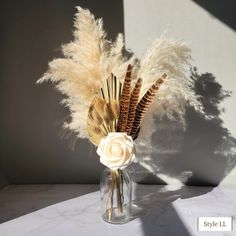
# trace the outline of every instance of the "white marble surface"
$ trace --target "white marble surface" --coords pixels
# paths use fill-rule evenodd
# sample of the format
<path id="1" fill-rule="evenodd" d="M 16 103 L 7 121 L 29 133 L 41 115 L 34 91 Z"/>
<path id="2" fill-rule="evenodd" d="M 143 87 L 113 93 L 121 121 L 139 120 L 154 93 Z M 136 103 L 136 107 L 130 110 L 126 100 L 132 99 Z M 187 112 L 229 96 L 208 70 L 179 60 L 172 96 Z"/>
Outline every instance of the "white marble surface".
<path id="1" fill-rule="evenodd" d="M 19 201 L 16 195 L 13 199 L 9 196 L 9 203 L 2 201 L 6 201 L 8 193 L 7 188 L 0 192 L 0 214 L 6 211 L 8 205 L 17 207 L 17 201 L 27 207 L 27 201 L 24 205 L 22 197 L 29 200 L 35 194 L 43 197 L 45 203 L 51 197 L 51 205 L 45 207 L 41 204 L 42 209 L 37 210 L 30 213 L 3 223 L 0 226 L 0 236 L 43 235 L 49 236 L 54 235 L 60 236 L 71 235 L 81 236 L 100 235 L 104 236 L 109 235 L 129 236 L 132 235 L 139 236 L 143 235 L 148 236 L 157 235 L 161 236 L 176 235 L 182 236 L 189 235 L 197 235 L 231 236 L 236 235 L 236 231 L 235 218 L 232 232 L 218 232 L 210 233 L 197 231 L 197 217 L 202 216 L 231 216 L 236 217 L 236 191 L 229 188 L 188 187 L 179 188 L 174 186 L 138 185 L 134 186 L 133 220 L 126 224 L 122 225 L 111 225 L 102 221 L 100 213 L 100 198 L 98 190 L 87 194 L 85 192 L 90 192 L 97 186 L 80 185 L 53 187 L 52 188 L 48 184 L 46 189 L 41 186 L 27 186 L 34 190 L 29 192 L 26 186 L 18 186 L 18 193 L 20 197 Z M 57 197 L 56 204 L 52 204 L 52 198 L 58 196 L 64 196 L 65 201 L 57 202 L 61 199 Z M 77 198 L 71 194 L 73 188 L 76 188 Z M 12 215 L 17 209 L 10 208 Z M 11 195 L 15 191 L 11 189 Z M 25 195 L 21 193 L 25 191 Z M 83 193 L 82 196 L 79 192 Z M 71 199 L 67 198 L 74 197 Z"/>

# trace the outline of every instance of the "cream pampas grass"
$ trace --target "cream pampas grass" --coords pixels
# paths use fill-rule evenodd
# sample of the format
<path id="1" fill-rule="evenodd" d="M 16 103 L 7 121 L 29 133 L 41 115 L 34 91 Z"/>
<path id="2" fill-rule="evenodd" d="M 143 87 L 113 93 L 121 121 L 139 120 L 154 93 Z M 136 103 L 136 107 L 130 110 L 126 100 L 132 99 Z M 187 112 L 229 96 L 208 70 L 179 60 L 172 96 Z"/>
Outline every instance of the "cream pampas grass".
<path id="1" fill-rule="evenodd" d="M 42 78 L 38 80 L 38 83 L 49 80 L 55 83 L 58 90 L 67 97 L 62 102 L 70 109 L 71 115 L 71 121 L 63 126 L 77 133 L 78 137 L 84 138 L 88 138 L 87 127 L 87 116 L 90 104 L 106 78 L 110 76 L 112 71 L 118 79 L 122 80 L 126 72 L 127 65 L 131 63 L 135 59 L 133 58 L 128 59 L 123 56 L 124 45 L 123 36 L 119 34 L 116 41 L 113 44 L 106 40 L 106 35 L 103 29 L 103 24 L 102 19 L 96 20 L 89 10 L 87 10 L 77 7 L 78 12 L 75 16 L 74 27 L 75 27 L 74 36 L 74 41 L 62 46 L 63 58 L 55 59 L 49 63 L 49 69 Z"/>
<path id="2" fill-rule="evenodd" d="M 129 58 L 124 57 L 124 40 L 122 34 L 118 34 L 117 38 L 114 43 L 106 40 L 106 34 L 103 29 L 103 23 L 101 19 L 96 20 L 92 14 L 87 10 L 78 7 L 74 22 L 74 40 L 71 42 L 62 46 L 63 58 L 55 59 L 49 63 L 49 69 L 38 82 L 41 82 L 49 80 L 55 83 L 56 87 L 61 93 L 65 95 L 63 102 L 70 110 L 71 114 L 71 120 L 63 126 L 75 132 L 79 138 L 89 138 L 91 142 L 97 145 L 102 137 L 106 136 L 108 132 L 115 131 L 123 131 L 131 134 L 133 122 L 137 126 L 133 131 L 134 136 L 140 132 L 139 138 L 143 141 L 149 139 L 155 130 L 154 117 L 175 119 L 184 123 L 184 119 L 185 109 L 188 105 L 193 107 L 199 112 L 204 113 L 201 105 L 197 97 L 192 88 L 192 82 L 188 75 L 191 59 L 191 51 L 187 45 L 181 41 L 170 40 L 162 37 L 153 42 L 147 50 L 142 59 L 137 59 L 134 55 Z M 160 88 L 156 89 L 155 84 L 163 74 L 167 74 L 167 78 L 164 83 Z M 149 94 L 152 98 L 145 97 L 146 92 L 154 86 L 155 93 Z M 134 93 L 132 92 L 139 77 L 139 84 Z M 126 76 L 127 67 L 130 71 L 132 66 L 132 73 Z M 148 107 L 152 102 L 152 107 Z M 139 108 L 138 113 L 136 108 Z"/>
<path id="3" fill-rule="evenodd" d="M 191 60 L 191 49 L 182 40 L 173 40 L 167 39 L 162 36 L 162 37 L 154 41 L 147 50 L 140 62 L 140 66 L 137 70 L 138 77 L 143 78 L 143 84 L 141 94 L 144 94 L 151 85 L 164 73 L 168 74 L 168 78 L 162 86 L 156 95 L 155 100 L 142 121 L 139 137 L 140 142 L 148 141 L 155 129 L 154 117 L 162 118 L 166 117 L 171 120 L 175 120 L 181 122 L 184 128 L 185 123 L 184 120 L 185 110 L 187 106 L 192 106 L 197 111 L 204 114 L 202 106 L 196 94 L 194 93 L 192 81 L 189 76 L 189 71 Z"/>

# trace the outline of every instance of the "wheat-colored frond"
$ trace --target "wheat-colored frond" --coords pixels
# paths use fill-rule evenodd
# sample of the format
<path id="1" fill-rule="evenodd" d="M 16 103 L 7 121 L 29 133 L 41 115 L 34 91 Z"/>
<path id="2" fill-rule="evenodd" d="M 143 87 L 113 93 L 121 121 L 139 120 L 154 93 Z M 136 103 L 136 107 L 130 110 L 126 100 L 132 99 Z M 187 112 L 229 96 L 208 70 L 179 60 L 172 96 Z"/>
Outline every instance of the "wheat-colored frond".
<path id="1" fill-rule="evenodd" d="M 109 132 L 109 127 L 104 119 L 104 117 L 106 113 L 106 102 L 102 99 L 99 97 L 95 97 L 91 104 L 91 105 L 88 112 L 87 121 L 87 126 L 88 136 L 90 140 L 93 144 L 98 145 L 100 141 L 101 138 L 107 135 L 110 131 Z"/>
<path id="2" fill-rule="evenodd" d="M 120 92 L 122 87 L 122 83 L 112 74 L 106 79 L 104 79 L 102 88 L 100 89 L 100 93 L 102 97 L 107 101 L 105 102 L 110 102 L 112 99 L 117 101 L 118 102 L 119 102 L 120 96 Z"/>
<path id="3" fill-rule="evenodd" d="M 100 141 L 101 138 L 105 136 L 110 132 L 115 132 L 116 130 L 116 124 L 118 117 L 119 111 L 119 107 L 117 101 L 113 99 L 108 103 L 102 98 L 100 96 L 96 96 L 93 100 L 89 109 L 87 119 L 87 125 L 88 137 L 91 142 L 96 145 L 98 145 Z"/>
<path id="4" fill-rule="evenodd" d="M 142 80 L 143 79 L 139 78 L 136 83 L 134 88 L 131 94 L 130 101 L 128 117 L 126 129 L 126 132 L 129 136 L 131 133 L 131 132 L 133 124 L 135 118 L 136 108 L 139 100 L 140 92 L 142 84 Z"/>

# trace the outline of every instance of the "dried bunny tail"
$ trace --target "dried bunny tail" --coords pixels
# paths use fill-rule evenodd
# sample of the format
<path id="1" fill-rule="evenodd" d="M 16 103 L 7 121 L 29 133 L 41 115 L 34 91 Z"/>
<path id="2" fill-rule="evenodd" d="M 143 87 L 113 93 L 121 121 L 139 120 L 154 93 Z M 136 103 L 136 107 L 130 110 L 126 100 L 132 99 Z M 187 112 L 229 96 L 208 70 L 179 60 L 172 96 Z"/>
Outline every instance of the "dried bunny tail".
<path id="1" fill-rule="evenodd" d="M 109 113 L 111 121 L 113 121 L 117 119 L 118 119 L 119 112 L 119 108 L 118 103 L 117 101 L 112 99 L 109 103 L 106 104 L 107 108 L 107 113 Z"/>
<path id="2" fill-rule="evenodd" d="M 110 132 L 115 132 L 115 124 L 114 122 L 117 118 L 117 111 L 114 111 L 113 108 L 115 108 L 114 106 L 112 109 L 111 105 L 111 103 L 107 103 L 106 106 L 106 111 L 103 118 L 104 118 L 104 122 L 105 121 L 107 126 L 108 126 Z"/>
<path id="3" fill-rule="evenodd" d="M 93 144 L 98 145 L 100 141 L 101 138 L 105 136 L 110 132 L 115 132 L 116 121 L 118 117 L 118 105 L 117 101 L 112 99 L 109 103 L 105 103 L 107 102 L 99 96 L 96 96 L 93 100 L 89 109 L 87 120 L 87 127 L 88 137 Z"/>
<path id="4" fill-rule="evenodd" d="M 95 97 L 90 107 L 88 115 L 92 115 L 95 119 L 96 118 L 95 122 L 99 125 L 100 125 L 104 122 L 104 118 L 106 114 L 106 104 L 104 100 L 99 97 Z"/>
<path id="5" fill-rule="evenodd" d="M 135 113 L 137 105 L 139 100 L 140 92 L 142 84 L 142 80 L 143 79 L 139 78 L 136 83 L 134 88 L 131 94 L 130 100 L 129 111 L 128 119 L 126 128 L 126 132 L 129 136 L 131 133 L 131 132 L 133 124 L 135 117 Z"/>
<path id="6" fill-rule="evenodd" d="M 124 81 L 123 88 L 120 100 L 120 108 L 118 121 L 117 126 L 117 131 L 120 132 L 125 132 L 128 116 L 129 107 L 131 90 L 131 74 L 132 66 L 130 65 L 128 65 L 126 76 Z"/>
<path id="7" fill-rule="evenodd" d="M 134 139 L 137 138 L 137 132 L 139 131 L 140 125 L 143 119 L 145 114 L 152 103 L 155 97 L 156 93 L 159 89 L 162 83 L 163 83 L 167 76 L 166 74 L 163 74 L 148 90 L 142 98 L 138 104 L 136 110 L 135 117 L 132 128 L 131 135 Z"/>
<path id="8" fill-rule="evenodd" d="M 95 97 L 92 102 L 88 112 L 87 122 L 87 126 L 88 136 L 91 142 L 96 145 L 100 142 L 100 139 L 98 138 L 101 138 L 105 136 L 109 133 L 109 126 L 106 122 L 104 118 L 106 115 L 106 104 L 104 100 L 99 97 Z"/>

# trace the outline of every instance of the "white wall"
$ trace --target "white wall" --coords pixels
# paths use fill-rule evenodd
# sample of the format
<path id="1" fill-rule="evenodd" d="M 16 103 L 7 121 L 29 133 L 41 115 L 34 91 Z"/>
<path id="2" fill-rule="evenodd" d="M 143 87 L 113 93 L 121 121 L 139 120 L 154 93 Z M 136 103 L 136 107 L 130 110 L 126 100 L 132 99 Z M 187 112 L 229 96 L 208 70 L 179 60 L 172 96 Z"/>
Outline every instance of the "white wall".
<path id="1" fill-rule="evenodd" d="M 225 112 L 220 115 L 224 123 L 224 127 L 236 138 L 236 124 L 235 119 L 236 113 L 235 109 L 236 105 L 236 84 L 235 80 L 236 72 L 236 33 L 234 30 L 193 1 L 189 0 L 124 0 L 125 32 L 126 46 L 131 49 L 140 57 L 150 41 L 158 37 L 168 28 L 166 36 L 171 38 L 182 39 L 190 43 L 192 50 L 192 55 L 194 60 L 193 65 L 197 67 L 199 73 L 211 72 L 224 89 L 234 92 L 231 97 L 224 100 L 220 105 L 223 108 L 225 108 Z M 231 151 L 231 157 L 221 165 L 225 165 L 225 175 L 232 170 L 232 163 L 235 163 L 234 155 Z M 226 183 L 236 184 L 231 177 Z M 221 0 L 222 10 L 227 2 Z M 201 179 L 208 173 L 201 173 Z M 213 171 L 211 166 L 209 166 L 209 171 Z M 236 26 L 236 15 L 234 15 L 235 19 Z M 230 174 L 235 174 L 235 171 Z"/>

